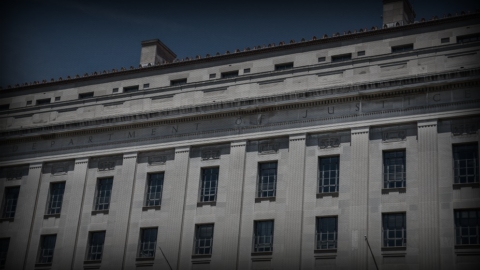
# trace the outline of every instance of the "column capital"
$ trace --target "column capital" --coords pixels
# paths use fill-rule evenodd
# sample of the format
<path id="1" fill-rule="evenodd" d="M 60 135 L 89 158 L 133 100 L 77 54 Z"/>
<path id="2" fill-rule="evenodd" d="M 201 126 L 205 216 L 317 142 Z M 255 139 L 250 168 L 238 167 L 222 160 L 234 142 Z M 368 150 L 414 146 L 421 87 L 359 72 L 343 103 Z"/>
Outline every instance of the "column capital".
<path id="1" fill-rule="evenodd" d="M 123 159 L 126 159 L 137 158 L 138 154 L 138 152 L 128 152 L 123 154 Z"/>
<path id="2" fill-rule="evenodd" d="M 438 120 L 436 119 L 430 119 L 432 120 L 428 120 L 418 121 L 417 124 L 418 128 L 426 127 L 430 127 L 437 126 Z"/>
<path id="3" fill-rule="evenodd" d="M 30 170 L 37 169 L 41 169 L 43 166 L 43 162 L 33 162 L 35 163 L 31 163 L 29 164 L 29 168 Z"/>
<path id="4" fill-rule="evenodd" d="M 245 147 L 247 143 L 247 140 L 242 140 L 240 141 L 232 141 L 230 144 L 230 145 L 232 148 L 235 147 Z"/>
<path id="5" fill-rule="evenodd" d="M 290 135 L 289 138 L 290 141 L 294 141 L 305 140 L 307 135 L 306 133 L 301 133 L 303 134 L 298 134 Z"/>
<path id="6" fill-rule="evenodd" d="M 368 134 L 369 132 L 370 126 L 367 126 L 363 127 L 359 127 L 353 128 L 351 129 L 351 133 L 352 135 L 363 134 Z"/>
<path id="7" fill-rule="evenodd" d="M 87 164 L 89 160 L 89 157 L 82 157 L 84 158 L 79 158 L 75 159 L 75 163 L 76 165 L 79 164 Z"/>
<path id="8" fill-rule="evenodd" d="M 191 147 L 189 146 L 181 146 L 183 147 L 179 147 L 175 148 L 175 154 L 180 153 L 185 153 L 189 152 Z"/>

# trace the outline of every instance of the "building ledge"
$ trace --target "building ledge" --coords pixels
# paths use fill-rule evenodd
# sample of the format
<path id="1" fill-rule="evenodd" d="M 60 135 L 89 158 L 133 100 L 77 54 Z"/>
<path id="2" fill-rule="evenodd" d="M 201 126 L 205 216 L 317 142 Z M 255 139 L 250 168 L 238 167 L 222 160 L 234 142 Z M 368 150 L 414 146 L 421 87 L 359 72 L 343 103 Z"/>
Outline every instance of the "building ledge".
<path id="1" fill-rule="evenodd" d="M 36 263 L 35 265 L 35 269 L 50 269 L 52 265 L 52 263 Z"/>
<path id="2" fill-rule="evenodd" d="M 197 202 L 197 207 L 201 207 L 205 205 L 216 206 L 216 201 L 208 201 L 206 202 Z"/>
<path id="3" fill-rule="evenodd" d="M 90 264 L 88 265 L 97 264 L 101 264 L 101 260 L 86 260 L 85 259 L 84 264 Z"/>
<path id="4" fill-rule="evenodd" d="M 14 220 L 13 216 L 12 218 L 0 218 L 0 223 L 7 222 L 13 222 Z"/>
<path id="5" fill-rule="evenodd" d="M 144 206 L 142 207 L 142 211 L 147 211 L 151 209 L 157 210 L 161 210 L 161 205 L 157 205 L 159 206 Z"/>
<path id="6" fill-rule="evenodd" d="M 144 261 L 152 261 L 156 258 L 154 257 L 137 257 L 136 260 L 137 262 Z"/>
<path id="7" fill-rule="evenodd" d="M 381 253 L 383 257 L 405 257 L 406 255 L 406 247 L 382 247 L 381 249 L 382 253 Z"/>
<path id="8" fill-rule="evenodd" d="M 269 201 L 274 202 L 276 199 L 276 197 L 262 197 L 260 198 L 255 198 L 255 203 L 258 203 L 264 201 Z"/>
<path id="9" fill-rule="evenodd" d="M 406 188 L 404 187 L 400 187 L 402 188 L 382 188 L 382 194 L 388 194 L 392 192 L 405 193 L 406 193 Z"/>
<path id="10" fill-rule="evenodd" d="M 105 215 L 109 213 L 109 210 L 92 210 L 91 213 L 92 215 L 103 214 Z"/>
<path id="11" fill-rule="evenodd" d="M 480 183 L 476 182 L 477 183 L 454 183 L 453 185 L 453 189 L 460 189 L 465 187 L 478 188 L 480 187 Z"/>
<path id="12" fill-rule="evenodd" d="M 339 196 L 339 192 L 329 192 L 325 193 L 318 193 L 316 194 L 316 198 L 331 197 L 337 197 Z"/>
<path id="13" fill-rule="evenodd" d="M 252 251 L 251 256 L 270 256 L 274 253 L 270 251 L 271 252 L 253 252 Z"/>
<path id="14" fill-rule="evenodd" d="M 194 254 L 193 256 L 192 254 L 192 259 L 200 259 L 211 258 L 212 255 L 210 254 Z"/>
<path id="15" fill-rule="evenodd" d="M 335 254 L 337 253 L 337 249 L 315 249 L 314 252 L 316 254 Z"/>
<path id="16" fill-rule="evenodd" d="M 51 217 L 58 218 L 60 218 L 60 214 L 45 214 L 44 217 L 44 219 L 47 219 Z"/>

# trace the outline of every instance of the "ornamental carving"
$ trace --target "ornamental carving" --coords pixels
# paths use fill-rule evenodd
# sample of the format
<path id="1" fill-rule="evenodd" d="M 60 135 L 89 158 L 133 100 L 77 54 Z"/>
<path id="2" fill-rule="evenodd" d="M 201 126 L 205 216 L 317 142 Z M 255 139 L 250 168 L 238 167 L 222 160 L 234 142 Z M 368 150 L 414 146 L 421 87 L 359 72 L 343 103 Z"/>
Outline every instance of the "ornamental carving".
<path id="1" fill-rule="evenodd" d="M 393 131 L 387 131 L 383 132 L 382 136 L 382 140 L 385 141 L 398 141 L 405 140 L 406 138 L 406 131 L 404 130 L 395 130 Z"/>
<path id="2" fill-rule="evenodd" d="M 318 144 L 320 149 L 335 148 L 340 146 L 340 137 L 330 137 L 326 138 L 319 138 L 318 140 Z"/>
<path id="3" fill-rule="evenodd" d="M 261 154 L 270 154 L 277 153 L 279 148 L 279 142 L 267 141 L 265 142 L 260 142 L 258 145 L 258 152 Z"/>
<path id="4" fill-rule="evenodd" d="M 25 168 L 21 168 L 15 167 L 17 168 L 8 168 L 4 169 L 4 177 L 5 177 L 7 181 L 19 180 L 22 179 L 22 178 L 25 173 L 27 169 Z"/>
<path id="5" fill-rule="evenodd" d="M 98 170 L 101 171 L 105 171 L 114 170 L 115 168 L 116 163 L 115 160 L 100 160 L 98 163 Z"/>
<path id="6" fill-rule="evenodd" d="M 66 163 L 62 163 L 64 164 L 56 164 L 52 165 L 51 170 L 51 174 L 56 175 L 62 175 L 67 174 L 68 170 L 68 164 Z"/>
<path id="7" fill-rule="evenodd" d="M 202 160 L 209 160 L 216 159 L 220 159 L 220 150 L 216 149 L 206 149 L 201 151 L 201 156 Z"/>
<path id="8" fill-rule="evenodd" d="M 155 156 L 149 156 L 148 159 L 148 164 L 151 165 L 162 165 L 166 163 L 167 157 L 166 155 L 157 155 Z"/>
<path id="9" fill-rule="evenodd" d="M 452 124 L 451 129 L 452 134 L 455 136 L 463 135 L 468 134 L 476 134 L 479 127 L 479 125 L 478 123 L 470 122 L 468 123 L 456 124 Z"/>

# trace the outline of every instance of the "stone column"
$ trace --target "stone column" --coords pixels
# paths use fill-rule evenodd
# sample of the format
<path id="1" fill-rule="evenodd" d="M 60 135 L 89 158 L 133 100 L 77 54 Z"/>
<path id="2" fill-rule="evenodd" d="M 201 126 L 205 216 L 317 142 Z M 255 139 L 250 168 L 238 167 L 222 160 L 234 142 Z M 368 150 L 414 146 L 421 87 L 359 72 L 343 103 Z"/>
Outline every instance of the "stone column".
<path id="1" fill-rule="evenodd" d="M 171 181 L 172 185 L 171 195 L 169 203 L 165 208 L 168 213 L 168 220 L 165 243 L 163 243 L 162 249 L 170 264 L 173 269 L 177 269 L 177 267 L 180 263 L 179 259 L 181 249 L 180 245 L 182 238 L 183 217 L 186 195 L 188 172 L 189 164 L 190 146 L 185 147 L 180 147 L 175 149 L 175 153 L 174 168 L 172 172 L 165 176 L 165 181 Z"/>
<path id="2" fill-rule="evenodd" d="M 420 269 L 440 269 L 440 254 L 439 249 L 440 245 L 439 238 L 439 203 L 438 196 L 439 192 L 438 169 L 438 150 L 437 127 L 437 120 L 432 120 L 418 123 L 418 207 L 419 211 L 418 222 L 418 239 L 419 259 Z"/>
<path id="3" fill-rule="evenodd" d="M 361 127 L 363 128 L 352 129 L 351 133 L 352 165 L 351 194 L 350 220 L 351 238 L 351 262 L 350 269 L 367 269 L 367 246 L 363 236 L 367 234 L 368 210 L 368 202 L 369 148 L 369 127 Z"/>
<path id="4" fill-rule="evenodd" d="M 112 269 L 123 269 L 124 267 L 125 254 L 128 231 L 129 219 L 132 205 L 132 199 L 134 188 L 135 175 L 137 160 L 137 152 L 123 154 L 123 161 L 121 169 L 121 175 L 115 175 L 112 188 L 112 194 L 108 218 L 107 227 L 114 236 L 112 239 L 111 246 L 115 248 L 108 253 L 105 253 L 105 261 L 109 261 L 109 267 Z"/>
<path id="5" fill-rule="evenodd" d="M 227 180 L 226 192 L 225 221 L 223 237 L 221 244 L 222 260 L 222 265 L 221 269 L 237 269 L 237 259 L 238 253 L 241 218 L 243 191 L 245 165 L 246 147 L 247 141 L 240 141 L 238 142 L 232 142 L 230 151 L 229 164 L 227 169 L 230 177 Z"/>
<path id="6" fill-rule="evenodd" d="M 284 233 L 285 241 L 283 260 L 283 269 L 301 269 L 301 252 L 303 211 L 303 201 L 305 164 L 306 134 L 291 135 L 289 139 L 288 168 L 286 183 L 286 187 L 287 191 L 286 196 L 285 227 Z"/>
<path id="7" fill-rule="evenodd" d="M 62 212 L 65 217 L 61 221 L 60 228 L 64 228 L 62 249 L 57 251 L 59 259 L 59 265 L 58 269 L 66 269 L 73 268 L 75 251 L 77 242 L 78 232 L 81 216 L 81 211 L 83 203 L 84 194 L 87 170 L 88 170 L 88 158 L 80 158 L 75 160 L 74 170 L 72 178 L 67 179 L 63 202 L 62 205 Z M 76 262 L 78 264 L 84 262 Z"/>
<path id="8" fill-rule="evenodd" d="M 32 263 L 34 263 L 33 259 L 28 257 L 28 251 L 30 249 L 32 233 L 32 229 L 37 202 L 38 192 L 41 180 L 42 163 L 37 163 L 29 164 L 28 173 L 27 177 L 22 180 L 14 221 L 10 225 L 14 234 L 10 235 L 9 254 L 6 261 L 5 269 L 21 269 L 32 267 L 34 266 L 25 264 L 29 258 Z"/>

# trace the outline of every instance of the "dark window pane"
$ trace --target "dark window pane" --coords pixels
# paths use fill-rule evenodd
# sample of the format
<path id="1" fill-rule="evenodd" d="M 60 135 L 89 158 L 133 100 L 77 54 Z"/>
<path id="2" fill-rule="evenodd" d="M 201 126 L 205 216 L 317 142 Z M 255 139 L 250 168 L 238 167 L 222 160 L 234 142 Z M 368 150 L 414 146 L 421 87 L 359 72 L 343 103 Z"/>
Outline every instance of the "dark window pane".
<path id="1" fill-rule="evenodd" d="M 141 229 L 141 235 L 140 239 L 138 257 L 144 258 L 147 257 L 151 258 L 155 257 L 156 244 L 157 238 L 157 233 L 158 229 L 156 228 L 150 228 L 146 229 Z"/>
<path id="2" fill-rule="evenodd" d="M 133 92 L 138 91 L 139 90 L 139 86 L 137 84 L 136 86 L 124 87 L 123 90 L 124 93 Z"/>
<path id="3" fill-rule="evenodd" d="M 277 162 L 271 163 L 259 163 L 259 183 L 258 188 L 257 197 L 261 198 L 264 197 L 275 197 L 276 193 L 277 171 Z"/>
<path id="4" fill-rule="evenodd" d="M 3 238 L 1 239 L 0 240 L 0 268 L 4 268 L 6 262 L 10 239 L 8 238 Z"/>
<path id="5" fill-rule="evenodd" d="M 254 252 L 269 252 L 273 251 L 273 229 L 274 223 L 271 219 L 270 221 L 256 221 L 254 224 Z"/>
<path id="6" fill-rule="evenodd" d="M 383 214 L 382 228 L 383 232 L 383 247 L 401 247 L 406 246 L 406 217 L 405 213 L 394 213 L 390 214 Z"/>
<path id="7" fill-rule="evenodd" d="M 164 173 L 155 173 L 153 174 L 149 174 L 148 177 L 147 184 L 146 197 L 145 206 L 160 206 L 161 204 L 162 195 L 163 189 Z"/>
<path id="8" fill-rule="evenodd" d="M 60 214 L 62 205 L 65 186 L 64 182 L 60 183 L 52 183 L 50 186 L 50 191 L 47 210 L 47 214 Z"/>
<path id="9" fill-rule="evenodd" d="M 414 49 L 413 44 L 408 44 L 404 45 L 396 46 L 392 47 L 392 53 L 398 53 L 410 51 Z"/>
<path id="10" fill-rule="evenodd" d="M 203 202 L 216 201 L 218 182 L 219 168 L 203 168 L 202 171 L 202 175 L 200 197 L 200 201 Z"/>
<path id="11" fill-rule="evenodd" d="M 94 97 L 94 92 L 87 92 L 89 93 L 85 93 L 79 94 L 79 99 L 91 98 Z"/>
<path id="12" fill-rule="evenodd" d="M 103 251 L 105 236 L 105 232 L 91 232 L 90 235 L 89 244 L 87 254 L 87 260 L 92 261 L 99 261 L 102 259 Z"/>
<path id="13" fill-rule="evenodd" d="M 173 86 L 177 86 L 187 84 L 187 79 L 185 78 L 186 79 L 171 80 L 171 81 L 170 85 Z"/>
<path id="14" fill-rule="evenodd" d="M 339 180 L 339 156 L 333 157 L 327 157 L 319 158 L 319 175 L 318 184 L 319 188 L 318 193 L 338 192 Z"/>
<path id="15" fill-rule="evenodd" d="M 352 59 L 352 57 L 351 52 L 350 54 L 347 54 L 332 56 L 331 59 L 332 62 L 336 62 L 347 61 Z"/>
<path id="16" fill-rule="evenodd" d="M 214 225 L 212 224 L 208 224 L 206 225 L 197 225 L 196 229 L 195 240 L 195 247 L 194 254 L 212 254 L 213 237 Z"/>
<path id="17" fill-rule="evenodd" d="M 316 249 L 337 249 L 337 217 L 325 217 L 323 218 L 317 218 L 316 223 Z"/>
<path id="18" fill-rule="evenodd" d="M 9 188 L 5 188 L 5 192 L 2 210 L 2 218 L 14 218 L 18 201 L 19 191 L 20 191 L 20 187 L 7 187 Z"/>
<path id="19" fill-rule="evenodd" d="M 56 235 L 46 235 L 41 237 L 40 250 L 39 249 L 38 263 L 52 263 L 54 252 L 56 241 Z"/>
<path id="20" fill-rule="evenodd" d="M 234 71 L 230 72 L 227 72 L 221 73 L 221 78 L 230 78 L 237 77 L 238 75 L 238 71 Z"/>
<path id="21" fill-rule="evenodd" d="M 454 183 L 461 183 L 459 184 L 468 183 L 479 183 L 479 172 L 478 149 L 478 144 L 466 144 L 464 145 L 454 145 L 453 148 L 454 172 Z"/>
<path id="22" fill-rule="evenodd" d="M 406 187 L 406 173 L 405 150 L 401 151 L 392 151 L 383 153 L 383 162 L 384 184 L 384 188 L 401 188 Z"/>
<path id="23" fill-rule="evenodd" d="M 99 179 L 97 183 L 97 192 L 95 206 L 95 210 L 108 210 L 109 208 L 110 201 L 113 182 L 113 178 L 106 178 L 104 179 Z"/>
<path id="24" fill-rule="evenodd" d="M 455 210 L 454 214 L 455 224 L 455 235 L 456 239 L 455 241 L 456 245 L 476 245 L 480 244 L 479 238 L 480 236 L 479 227 L 480 229 L 480 209 L 472 209 L 470 210 Z"/>
<path id="25" fill-rule="evenodd" d="M 474 34 L 463 36 L 461 36 L 457 37 L 457 43 L 466 43 L 480 41 L 480 34 L 476 33 L 478 34 Z"/>
<path id="26" fill-rule="evenodd" d="M 282 70 L 291 69 L 294 67 L 293 64 L 294 63 L 284 63 L 286 64 L 281 64 L 275 65 L 275 70 L 278 71 Z"/>

